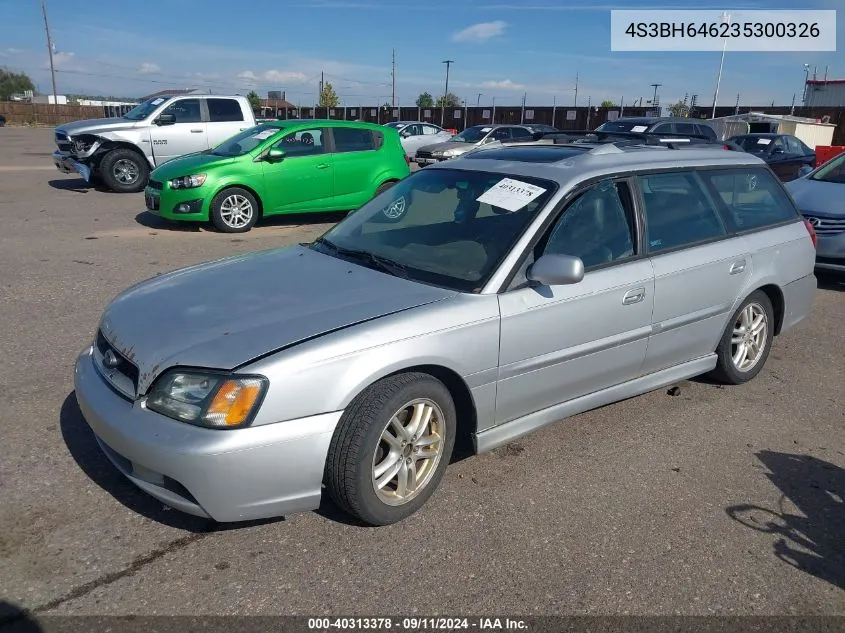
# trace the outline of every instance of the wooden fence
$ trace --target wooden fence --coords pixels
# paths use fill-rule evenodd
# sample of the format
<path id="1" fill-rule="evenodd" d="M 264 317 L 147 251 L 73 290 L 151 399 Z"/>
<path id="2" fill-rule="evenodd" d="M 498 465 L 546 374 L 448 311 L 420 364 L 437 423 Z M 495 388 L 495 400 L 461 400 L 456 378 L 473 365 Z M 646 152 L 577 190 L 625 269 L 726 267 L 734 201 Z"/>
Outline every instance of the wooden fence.
<path id="1" fill-rule="evenodd" d="M 623 116 L 643 116 L 649 114 L 649 108 L 626 107 L 620 113 L 620 108 L 608 108 L 560 106 L 555 107 L 545 106 L 478 106 L 447 108 L 445 112 L 438 108 L 401 107 L 396 109 L 371 106 L 348 106 L 332 108 L 302 107 L 279 110 L 275 115 L 283 119 L 303 118 L 361 120 L 376 123 L 385 123 L 397 120 L 423 120 L 459 130 L 469 126 L 496 123 L 531 123 L 552 125 L 563 130 L 593 129 L 610 118 Z M 0 111 L 10 124 L 46 125 L 53 126 L 82 119 L 107 117 L 106 108 L 99 106 L 57 105 L 10 102 L 0 102 Z M 795 107 L 795 116 L 814 118 L 830 117 L 830 122 L 836 125 L 833 137 L 833 145 L 845 145 L 845 107 Z M 790 114 L 790 106 L 741 106 L 738 113 L 757 112 L 773 114 Z M 716 117 L 732 115 L 737 111 L 733 106 L 716 108 Z M 709 118 L 712 112 L 710 108 L 700 108 L 690 114 L 695 118 Z"/>

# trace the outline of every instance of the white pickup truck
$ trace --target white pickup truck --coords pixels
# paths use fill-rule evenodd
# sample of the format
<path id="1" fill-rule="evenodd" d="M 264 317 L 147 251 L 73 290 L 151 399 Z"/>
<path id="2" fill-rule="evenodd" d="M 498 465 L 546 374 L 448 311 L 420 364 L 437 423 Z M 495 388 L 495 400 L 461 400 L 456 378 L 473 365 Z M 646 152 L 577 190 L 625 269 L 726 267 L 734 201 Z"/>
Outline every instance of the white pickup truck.
<path id="1" fill-rule="evenodd" d="M 98 181 L 112 190 L 119 192 L 138 192 L 144 190 L 152 169 L 167 161 L 184 155 L 209 150 L 240 131 L 256 126 L 256 121 L 248 100 L 244 96 L 192 95 L 157 96 L 142 103 L 121 117 L 77 121 L 56 127 L 55 134 L 57 149 L 53 155 L 55 166 L 64 173 L 78 173 L 88 182 Z"/>

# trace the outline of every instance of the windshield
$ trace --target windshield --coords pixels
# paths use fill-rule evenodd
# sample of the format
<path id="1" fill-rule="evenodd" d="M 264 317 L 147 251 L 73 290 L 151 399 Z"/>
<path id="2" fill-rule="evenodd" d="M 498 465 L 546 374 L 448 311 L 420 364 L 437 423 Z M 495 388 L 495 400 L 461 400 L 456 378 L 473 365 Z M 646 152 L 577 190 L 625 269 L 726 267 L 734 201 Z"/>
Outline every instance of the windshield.
<path id="1" fill-rule="evenodd" d="M 220 156 L 232 157 L 244 155 L 252 151 L 265 141 L 282 130 L 277 126 L 269 125 L 260 125 L 244 131 L 228 139 L 213 149 L 211 153 Z"/>
<path id="2" fill-rule="evenodd" d="M 143 102 L 123 115 L 122 118 L 135 121 L 143 120 L 147 118 L 162 104 L 170 97 L 156 97 Z"/>
<path id="3" fill-rule="evenodd" d="M 808 177 L 811 180 L 845 184 L 845 153 L 843 153 L 823 165 Z"/>
<path id="4" fill-rule="evenodd" d="M 774 139 L 771 137 L 739 136 L 731 140 L 738 145 L 744 150 L 750 153 L 765 153 Z"/>
<path id="5" fill-rule="evenodd" d="M 609 132 L 633 132 L 637 133 L 646 132 L 650 124 L 645 121 L 627 120 L 625 121 L 609 121 L 604 123 L 597 128 L 596 131 Z"/>
<path id="6" fill-rule="evenodd" d="M 415 172 L 378 196 L 324 234 L 312 247 L 327 254 L 345 258 L 417 281 L 465 292 L 479 292 L 529 224 L 554 193 L 556 185 L 546 180 L 488 172 L 453 169 L 428 169 Z"/>
<path id="7" fill-rule="evenodd" d="M 453 142 L 476 143 L 480 141 L 493 129 L 489 127 L 475 126 L 473 127 L 469 127 L 459 134 L 452 137 L 449 141 Z"/>

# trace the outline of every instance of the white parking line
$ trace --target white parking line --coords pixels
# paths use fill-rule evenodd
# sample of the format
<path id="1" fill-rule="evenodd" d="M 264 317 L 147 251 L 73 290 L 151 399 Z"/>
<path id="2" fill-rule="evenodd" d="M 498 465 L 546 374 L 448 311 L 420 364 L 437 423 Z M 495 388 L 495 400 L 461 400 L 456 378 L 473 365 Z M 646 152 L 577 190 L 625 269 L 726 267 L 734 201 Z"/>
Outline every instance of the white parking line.
<path id="1" fill-rule="evenodd" d="M 0 166 L 0 172 L 30 171 L 58 171 L 55 166 L 43 165 L 37 165 L 35 166 Z"/>

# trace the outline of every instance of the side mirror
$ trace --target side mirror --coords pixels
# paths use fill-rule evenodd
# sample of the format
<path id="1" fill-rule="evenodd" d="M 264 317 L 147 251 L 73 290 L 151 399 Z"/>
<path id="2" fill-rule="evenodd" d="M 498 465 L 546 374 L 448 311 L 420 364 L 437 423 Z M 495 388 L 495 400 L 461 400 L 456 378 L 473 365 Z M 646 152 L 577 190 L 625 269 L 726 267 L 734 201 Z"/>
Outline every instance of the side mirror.
<path id="1" fill-rule="evenodd" d="M 283 149 L 279 148 L 270 148 L 265 156 L 265 160 L 272 163 L 281 162 L 286 157 L 286 153 Z"/>
<path id="2" fill-rule="evenodd" d="M 549 286 L 558 285 L 568 285 L 579 283 L 584 277 L 584 263 L 579 257 L 557 254 L 548 254 L 540 257 L 527 271 L 527 277 L 529 281 Z"/>
<path id="3" fill-rule="evenodd" d="M 176 115 L 171 113 L 167 114 L 161 114 L 156 120 L 157 125 L 171 125 L 176 123 Z"/>

